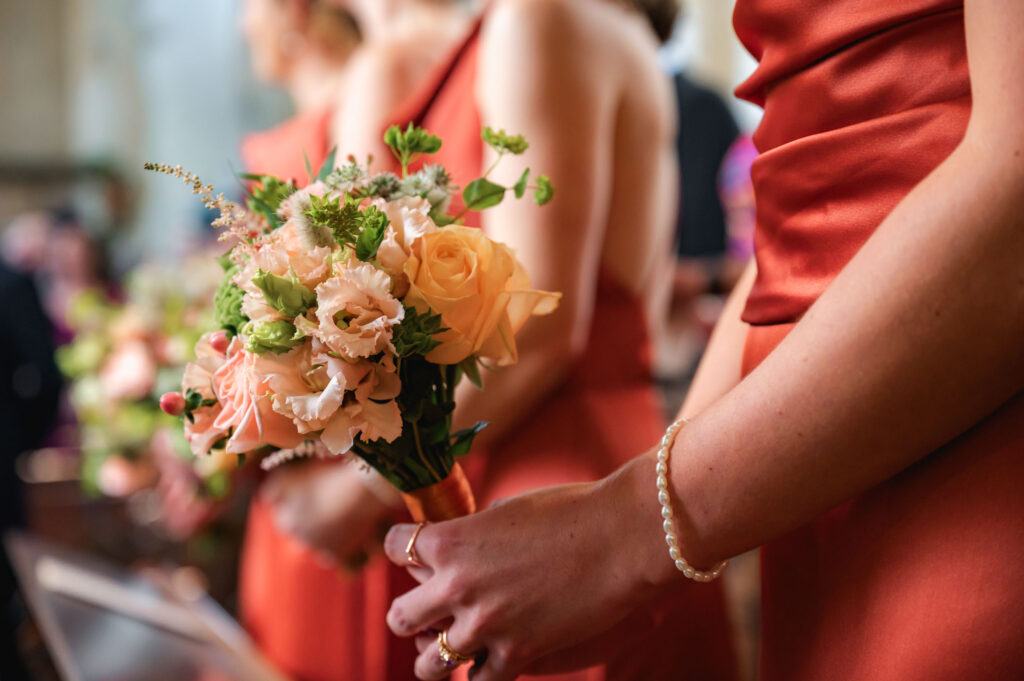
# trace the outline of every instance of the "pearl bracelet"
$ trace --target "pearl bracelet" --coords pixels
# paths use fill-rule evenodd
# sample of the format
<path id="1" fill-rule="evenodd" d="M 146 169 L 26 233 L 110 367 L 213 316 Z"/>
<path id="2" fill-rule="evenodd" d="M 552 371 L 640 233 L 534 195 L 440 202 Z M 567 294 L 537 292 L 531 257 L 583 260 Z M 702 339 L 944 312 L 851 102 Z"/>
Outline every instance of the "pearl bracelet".
<path id="1" fill-rule="evenodd" d="M 689 422 L 684 418 L 670 425 L 663 438 L 657 456 L 657 478 L 658 498 L 660 503 L 666 542 L 669 548 L 669 554 L 676 567 L 685 577 L 700 582 L 709 582 L 720 576 L 728 561 L 723 561 L 712 569 L 707 571 L 698 570 L 692 567 L 680 553 L 669 492 L 668 471 L 669 454 L 679 431 Z"/>

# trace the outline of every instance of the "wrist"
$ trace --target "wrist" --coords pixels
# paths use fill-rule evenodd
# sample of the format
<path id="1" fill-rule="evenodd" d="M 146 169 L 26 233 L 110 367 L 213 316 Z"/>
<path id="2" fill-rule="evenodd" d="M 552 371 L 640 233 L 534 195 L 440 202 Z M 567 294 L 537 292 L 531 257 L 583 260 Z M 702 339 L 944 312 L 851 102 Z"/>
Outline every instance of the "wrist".
<path id="1" fill-rule="evenodd" d="M 669 558 L 656 486 L 656 461 L 653 453 L 649 452 L 635 459 L 619 469 L 601 483 L 600 492 L 607 496 L 606 505 L 610 512 L 612 530 L 611 535 L 620 539 L 614 551 L 624 561 L 623 572 L 637 582 L 636 589 L 641 592 L 656 591 L 682 578 Z"/>
<path id="2" fill-rule="evenodd" d="M 605 481 L 615 514 L 613 520 L 616 536 L 626 538 L 621 551 L 630 563 L 628 568 L 642 584 L 642 588 L 657 590 L 684 578 L 670 554 L 670 549 L 666 539 L 665 520 L 658 496 L 657 477 L 657 450 L 651 450 L 621 468 Z M 700 535 L 689 516 L 685 512 L 685 505 L 679 502 L 676 492 L 671 487 L 669 491 L 672 501 L 674 528 L 679 554 L 697 570 L 707 571 L 719 564 L 720 560 L 713 555 L 711 548 L 699 539 Z"/>

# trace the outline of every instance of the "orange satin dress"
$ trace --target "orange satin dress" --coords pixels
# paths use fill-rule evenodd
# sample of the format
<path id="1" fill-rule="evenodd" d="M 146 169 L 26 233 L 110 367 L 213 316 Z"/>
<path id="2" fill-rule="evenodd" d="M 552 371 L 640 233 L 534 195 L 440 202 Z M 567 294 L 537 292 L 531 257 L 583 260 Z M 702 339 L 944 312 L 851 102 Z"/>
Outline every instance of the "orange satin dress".
<path id="1" fill-rule="evenodd" d="M 642 303 L 608 276 L 603 274 L 598 279 L 593 320 L 587 346 L 565 383 L 494 450 L 470 452 L 463 463 L 482 504 L 543 486 L 599 479 L 658 442 L 665 428 L 660 402 L 652 385 L 648 352 L 649 342 Z M 555 678 L 578 681 L 619 680 L 669 681 L 735 679 L 736 670 L 720 584 L 695 584 L 682 579 L 679 588 L 650 614 L 660 624 L 647 633 L 641 646 L 623 652 L 607 665 Z M 391 119 L 400 126 L 412 121 L 444 139 L 441 151 L 426 161 L 440 163 L 449 170 L 456 185 L 463 186 L 483 173 L 484 148 L 480 138 L 481 120 L 474 98 L 480 19 L 466 39 Z M 466 224 L 480 227 L 480 214 L 468 213 Z M 459 212 L 464 205 L 454 196 L 452 211 Z"/>
<path id="2" fill-rule="evenodd" d="M 412 670 L 416 652 L 412 639 L 399 640 L 386 629 L 385 616 L 392 597 L 416 586 L 404 569 L 393 568 L 382 554 L 375 555 L 361 571 L 350 572 L 324 562 L 294 537 L 277 529 L 269 507 L 255 497 L 250 508 L 241 564 L 239 599 L 243 624 L 265 655 L 289 677 L 298 681 L 405 681 L 413 678 Z M 307 183 L 304 152 L 315 173 L 329 152 L 329 110 L 299 115 L 270 130 L 249 136 L 242 144 L 242 159 L 248 171 L 295 178 L 300 186 Z"/>
<path id="3" fill-rule="evenodd" d="M 963 435 L 886 482 L 762 548 L 763 605 L 761 674 L 764 681 L 931 681 L 1024 679 L 1024 587 L 1021 583 L 1024 550 L 1024 395 L 1018 395 Z M 761 154 L 752 169 L 757 209 L 756 254 L 759 274 L 743 315 L 750 327 L 743 368 L 748 373 L 775 347 L 898 202 L 954 149 L 963 137 L 972 104 L 961 2 L 942 0 L 739 0 L 733 18 L 738 35 L 761 64 L 736 94 L 764 106 L 765 115 L 754 139 Z"/>

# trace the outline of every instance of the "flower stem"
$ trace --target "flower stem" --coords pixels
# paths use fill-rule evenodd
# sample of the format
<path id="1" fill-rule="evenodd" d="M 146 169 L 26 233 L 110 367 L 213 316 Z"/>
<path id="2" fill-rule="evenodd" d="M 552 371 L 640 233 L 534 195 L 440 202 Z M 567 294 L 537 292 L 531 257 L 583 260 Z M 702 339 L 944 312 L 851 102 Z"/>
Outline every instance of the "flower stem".
<path id="1" fill-rule="evenodd" d="M 431 465 L 426 456 L 423 450 L 418 425 L 414 422 L 409 423 L 412 427 L 416 449 L 421 461 L 438 483 L 443 479 Z"/>

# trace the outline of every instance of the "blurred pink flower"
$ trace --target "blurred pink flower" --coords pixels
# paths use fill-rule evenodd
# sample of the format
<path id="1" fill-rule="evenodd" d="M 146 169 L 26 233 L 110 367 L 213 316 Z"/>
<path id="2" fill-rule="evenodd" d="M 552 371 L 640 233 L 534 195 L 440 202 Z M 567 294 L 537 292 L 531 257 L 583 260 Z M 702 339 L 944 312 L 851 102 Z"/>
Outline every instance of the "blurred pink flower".
<path id="1" fill-rule="evenodd" d="M 146 397 L 153 390 L 157 371 L 157 362 L 149 345 L 140 339 L 131 339 L 116 345 L 100 371 L 100 380 L 105 396 L 111 400 L 137 400 Z"/>

